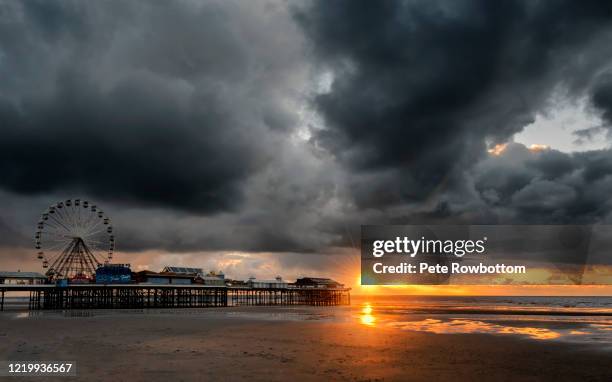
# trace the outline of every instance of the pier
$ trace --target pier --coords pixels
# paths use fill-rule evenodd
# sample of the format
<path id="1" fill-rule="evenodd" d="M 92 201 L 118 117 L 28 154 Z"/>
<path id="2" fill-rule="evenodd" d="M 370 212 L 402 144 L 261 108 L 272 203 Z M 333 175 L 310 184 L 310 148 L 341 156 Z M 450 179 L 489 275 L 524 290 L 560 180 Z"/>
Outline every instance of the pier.
<path id="1" fill-rule="evenodd" d="M 112 284 L 107 285 L 93 284 L 73 284 L 67 286 L 45 285 L 0 285 L 0 311 L 5 310 L 5 295 L 9 293 L 28 295 L 28 310 L 106 309 L 188 308 L 225 307 L 232 306 L 282 306 L 299 305 L 322 306 L 350 305 L 350 288 L 259 288 L 193 285 Z"/>

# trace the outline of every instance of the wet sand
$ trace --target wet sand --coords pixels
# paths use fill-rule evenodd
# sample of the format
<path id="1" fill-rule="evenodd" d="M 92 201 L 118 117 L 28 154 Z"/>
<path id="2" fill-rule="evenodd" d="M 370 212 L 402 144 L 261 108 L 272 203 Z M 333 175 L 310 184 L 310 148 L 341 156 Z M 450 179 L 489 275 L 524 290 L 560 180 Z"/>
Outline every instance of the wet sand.
<path id="1" fill-rule="evenodd" d="M 584 343 L 580 344 L 529 339 L 524 337 L 483 334 L 438 334 L 401 330 L 385 327 L 364 325 L 354 320 L 326 320 L 326 309 L 310 310 L 304 315 L 280 310 L 263 320 L 248 314 L 257 310 L 245 308 L 220 312 L 165 314 L 103 314 L 90 317 L 43 316 L 17 319 L 14 314 L 0 314 L 0 360 L 76 360 L 78 380 L 101 381 L 192 381 L 244 380 L 255 381 L 465 381 L 483 380 L 492 381 L 612 381 L 612 352 Z"/>

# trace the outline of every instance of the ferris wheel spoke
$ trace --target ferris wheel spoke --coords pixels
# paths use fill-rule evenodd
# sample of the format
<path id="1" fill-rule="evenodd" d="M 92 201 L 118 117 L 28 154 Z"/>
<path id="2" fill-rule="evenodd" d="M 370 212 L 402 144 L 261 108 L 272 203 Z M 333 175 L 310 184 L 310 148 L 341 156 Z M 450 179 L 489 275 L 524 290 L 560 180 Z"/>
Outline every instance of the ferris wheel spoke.
<path id="1" fill-rule="evenodd" d="M 97 214 L 92 212 L 91 210 L 87 210 L 88 214 L 83 225 L 85 227 L 89 228 L 97 222 L 98 220 Z"/>
<path id="2" fill-rule="evenodd" d="M 85 236 L 92 234 L 92 231 L 95 231 L 103 223 L 103 219 L 99 217 L 97 221 L 95 221 L 95 224 L 92 224 L 85 233 Z"/>
<path id="3" fill-rule="evenodd" d="M 94 247 L 85 246 L 85 254 L 88 256 L 85 256 L 97 264 L 99 264 L 101 263 L 99 259 L 97 257 L 95 251 L 96 253 L 96 248 Z"/>
<path id="4" fill-rule="evenodd" d="M 96 269 L 98 265 L 98 263 L 93 260 L 89 255 L 86 255 L 83 260 L 83 262 L 87 264 L 87 266 L 91 268 Z"/>
<path id="5" fill-rule="evenodd" d="M 72 235 L 71 235 L 67 232 L 59 230 L 43 230 L 45 229 L 41 230 L 41 235 L 46 235 L 46 237 L 52 237 L 50 236 L 58 237 L 71 238 L 74 236 Z"/>
<path id="6" fill-rule="evenodd" d="M 73 238 L 69 236 L 68 235 L 55 233 L 47 232 L 41 232 L 41 239 L 45 238 L 45 240 L 70 240 Z"/>
<path id="7" fill-rule="evenodd" d="M 83 235 L 83 238 L 93 238 L 97 237 L 99 238 L 104 236 L 104 232 L 103 228 L 98 230 L 87 233 Z"/>
<path id="8" fill-rule="evenodd" d="M 81 218 L 81 208 L 80 206 L 76 206 L 77 210 L 76 214 L 77 216 L 77 221 L 79 225 L 80 226 L 82 227 L 83 226 L 83 222 Z"/>
<path id="9" fill-rule="evenodd" d="M 44 251 L 49 251 L 62 250 L 71 244 L 69 243 L 71 242 L 53 242 L 40 247 Z"/>
<path id="10" fill-rule="evenodd" d="M 91 236 L 88 236 L 83 238 L 85 241 L 90 242 L 101 242 L 108 243 L 109 241 L 108 236 L 104 235 L 95 235 Z"/>
<path id="11" fill-rule="evenodd" d="M 65 229 L 66 228 L 62 227 L 56 222 L 49 220 L 50 218 L 48 220 L 44 222 L 44 225 L 59 230 Z"/>
<path id="12" fill-rule="evenodd" d="M 51 264 L 55 263 L 60 256 L 61 256 L 62 252 L 57 252 L 51 255 L 46 257 L 47 261 Z"/>
<path id="13" fill-rule="evenodd" d="M 96 264 L 102 264 L 104 261 L 102 259 L 101 260 L 97 254 L 92 252 L 91 254 L 90 252 L 90 256 Z"/>
<path id="14" fill-rule="evenodd" d="M 90 248 L 92 250 L 96 249 L 97 250 L 105 245 L 105 243 L 96 241 L 84 240 L 84 241 L 89 249 Z"/>
<path id="15" fill-rule="evenodd" d="M 64 207 L 60 208 L 58 205 L 56 208 L 56 214 L 59 218 L 60 221 L 70 229 L 71 228 L 67 216 L 66 212 Z"/>
<path id="16" fill-rule="evenodd" d="M 103 241 L 101 240 L 97 240 L 90 238 L 84 238 L 83 240 L 87 243 L 103 243 Z M 102 238 L 97 238 L 100 239 L 104 239 Z"/>
<path id="17" fill-rule="evenodd" d="M 105 230 L 102 226 L 102 228 L 94 232 L 89 233 L 83 236 L 86 238 L 99 234 L 104 234 L 106 232 L 106 228 Z"/>
<path id="18" fill-rule="evenodd" d="M 53 242 L 46 245 L 41 245 L 42 249 L 45 250 L 52 250 L 63 249 L 70 245 L 70 241 L 61 241 L 63 242 L 56 241 L 58 242 Z"/>
<path id="19" fill-rule="evenodd" d="M 72 219 L 72 218 L 70 215 L 70 207 L 66 206 L 63 206 L 61 214 L 62 212 L 63 219 L 65 223 L 69 228 L 72 231 L 74 231 L 74 225 Z"/>
<path id="20" fill-rule="evenodd" d="M 44 250 L 51 250 L 62 249 L 70 245 L 71 241 L 66 240 L 62 241 L 59 240 L 55 241 L 48 241 L 44 243 L 41 243 L 41 249 Z"/>
<path id="21" fill-rule="evenodd" d="M 77 229 L 81 226 L 78 223 L 76 216 L 76 211 L 73 206 L 72 205 L 68 211 L 68 213 L 72 226 L 76 229 Z"/>
<path id="22" fill-rule="evenodd" d="M 71 232 L 69 228 L 54 216 L 51 214 L 49 215 L 50 219 L 52 219 L 67 232 Z"/>
<path id="23" fill-rule="evenodd" d="M 41 250 L 44 252 L 62 251 L 71 244 L 69 243 L 71 242 L 52 242 L 54 243 L 49 243 L 43 246 L 41 246 Z"/>
<path id="24" fill-rule="evenodd" d="M 79 226 L 76 221 L 74 208 L 71 203 L 71 206 L 66 209 L 66 214 L 71 226 L 75 230 L 77 230 Z"/>
<path id="25" fill-rule="evenodd" d="M 41 245 L 45 246 L 45 243 L 67 243 L 69 242 L 73 239 L 71 238 L 58 235 L 51 235 L 47 236 L 41 235 Z"/>
<path id="26" fill-rule="evenodd" d="M 55 214 L 58 218 L 58 223 L 61 223 L 68 231 L 72 231 L 68 220 L 64 211 L 64 207 L 60 208 L 61 207 L 57 206 L 56 205 Z"/>
<path id="27" fill-rule="evenodd" d="M 84 208 L 82 212 L 85 215 L 81 217 L 82 221 L 82 226 L 86 229 L 92 225 L 95 221 L 94 216 L 97 216 L 90 209 L 86 209 Z"/>
<path id="28" fill-rule="evenodd" d="M 101 241 L 90 240 L 86 240 L 86 244 L 90 247 L 100 248 L 104 248 L 105 245 L 108 245 L 108 243 L 105 243 Z"/>
<path id="29" fill-rule="evenodd" d="M 50 230 L 44 231 L 46 230 L 41 230 L 41 237 L 45 237 L 50 238 L 54 237 L 57 238 L 72 239 L 73 237 L 74 236 L 68 234 L 67 232 L 54 230 Z"/>
<path id="30" fill-rule="evenodd" d="M 46 247 L 44 246 L 54 244 L 58 243 L 60 244 L 64 243 L 68 243 L 71 241 L 70 240 L 65 238 L 59 237 L 52 237 L 45 239 L 44 242 L 41 242 L 41 247 Z"/>
<path id="31" fill-rule="evenodd" d="M 72 238 L 72 236 L 68 235 L 65 231 L 47 230 L 48 231 L 41 230 L 40 233 L 40 238 L 41 240 L 45 239 L 49 239 L 53 238 L 58 239 L 64 239 L 68 240 Z"/>
<path id="32" fill-rule="evenodd" d="M 83 237 L 87 237 L 92 235 L 93 233 L 94 235 L 96 230 L 98 226 L 96 223 L 96 225 L 92 225 L 88 227 L 84 230 Z"/>
<path id="33" fill-rule="evenodd" d="M 78 206 L 74 206 L 73 204 L 71 211 L 72 217 L 75 227 L 79 228 L 82 227 L 82 223 L 80 221 L 80 217 L 79 212 L 80 214 L 80 207 Z"/>
<path id="34" fill-rule="evenodd" d="M 64 204 L 63 212 L 66 217 L 66 218 L 70 224 L 70 225 L 74 227 L 74 220 L 72 212 L 73 212 L 73 209 L 71 201 L 70 200 L 70 205 L 67 205 L 67 203 Z"/>
<path id="35" fill-rule="evenodd" d="M 48 230 L 46 231 L 42 230 L 40 231 L 41 235 L 54 236 L 56 236 L 71 237 L 65 233 L 65 232 L 57 230 Z"/>
<path id="36" fill-rule="evenodd" d="M 65 233 L 68 232 L 65 228 L 56 223 L 49 220 L 47 220 L 43 225 L 43 229 L 45 229 L 48 231 L 52 231 L 61 232 Z"/>
<path id="37" fill-rule="evenodd" d="M 53 261 L 51 265 L 51 269 L 53 269 L 57 272 L 59 272 L 63 270 L 63 264 L 67 261 L 69 260 L 70 254 L 65 250 L 58 254 L 58 255 Z"/>
<path id="38" fill-rule="evenodd" d="M 48 262 L 48 263 L 52 265 L 53 264 L 54 264 L 59 256 L 59 254 L 55 254 L 54 256 L 50 256 L 45 258 Z"/>
<path id="39" fill-rule="evenodd" d="M 47 252 L 51 251 L 62 250 L 70 244 L 70 240 L 60 239 L 49 239 L 51 240 L 46 240 L 42 242 L 40 242 L 40 250 L 43 251 Z"/>

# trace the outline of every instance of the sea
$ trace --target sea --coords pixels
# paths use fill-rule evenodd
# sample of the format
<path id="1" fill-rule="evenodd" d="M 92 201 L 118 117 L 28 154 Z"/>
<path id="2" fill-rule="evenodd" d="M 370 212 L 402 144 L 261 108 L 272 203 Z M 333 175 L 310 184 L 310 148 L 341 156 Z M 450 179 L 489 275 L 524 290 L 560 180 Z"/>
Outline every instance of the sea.
<path id="1" fill-rule="evenodd" d="M 204 319 L 233 319 L 322 322 L 347 322 L 368 327 L 373 330 L 384 329 L 423 332 L 435 334 L 472 334 L 514 336 L 537 341 L 562 341 L 585 344 L 612 352 L 612 297 L 602 296 L 419 296 L 394 295 L 373 295 L 369 296 L 352 296 L 351 306 L 325 307 L 306 307 L 302 306 L 276 307 L 253 306 L 245 307 L 192 309 L 109 310 L 87 311 L 27 311 L 28 297 L 6 297 L 3 316 L 17 319 L 40 318 L 64 318 L 109 317 L 126 314 L 148 316 L 186 315 Z"/>

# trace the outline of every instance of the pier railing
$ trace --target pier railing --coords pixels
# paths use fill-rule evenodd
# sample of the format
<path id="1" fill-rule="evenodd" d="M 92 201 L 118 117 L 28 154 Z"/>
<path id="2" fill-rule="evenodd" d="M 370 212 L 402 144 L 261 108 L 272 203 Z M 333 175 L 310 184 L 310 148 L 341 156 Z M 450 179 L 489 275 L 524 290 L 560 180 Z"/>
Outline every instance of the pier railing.
<path id="1" fill-rule="evenodd" d="M 0 285 L 0 311 L 5 309 L 5 295 L 13 291 L 28 294 L 28 309 L 33 310 L 98 309 L 137 309 L 160 308 L 192 308 L 242 306 L 277 306 L 300 305 L 323 306 L 346 305 L 350 304 L 350 289 L 346 288 L 327 289 L 309 288 L 254 288 L 196 285 L 164 285 L 142 284 L 109 285 L 89 284 L 77 284 L 64 287 L 52 285 Z"/>

